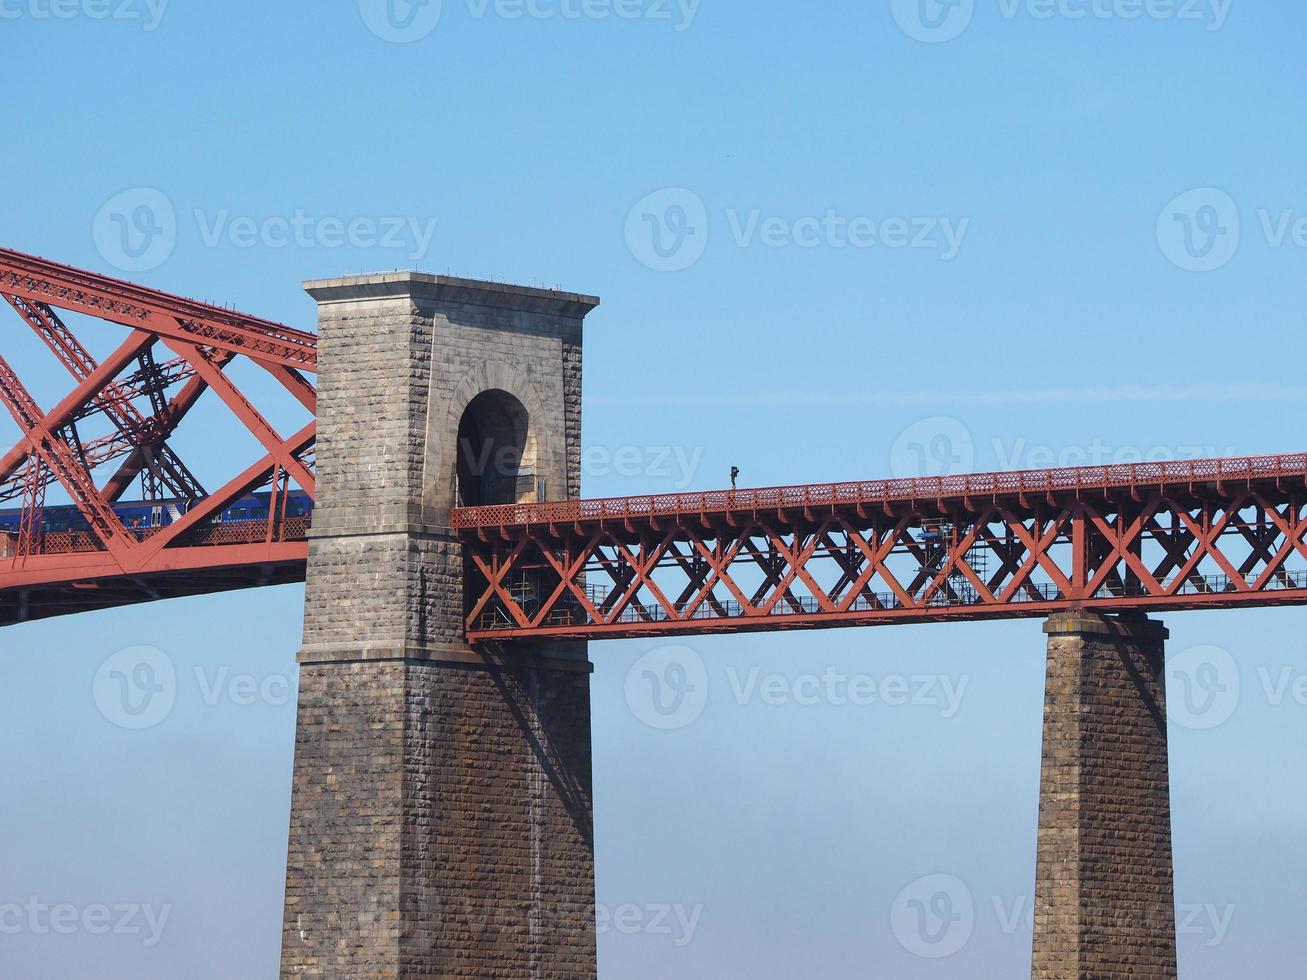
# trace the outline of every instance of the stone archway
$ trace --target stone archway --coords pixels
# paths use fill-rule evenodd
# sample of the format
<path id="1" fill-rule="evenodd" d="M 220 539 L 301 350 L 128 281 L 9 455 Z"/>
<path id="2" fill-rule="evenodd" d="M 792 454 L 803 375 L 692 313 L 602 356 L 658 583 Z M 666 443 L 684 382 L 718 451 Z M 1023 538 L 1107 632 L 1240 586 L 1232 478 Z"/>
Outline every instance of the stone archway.
<path id="1" fill-rule="evenodd" d="M 456 505 L 465 507 L 532 502 L 538 499 L 536 468 L 536 450 L 527 409 L 517 397 L 503 390 L 482 391 L 470 401 L 462 414 L 457 431 L 457 462 Z"/>
<path id="2" fill-rule="evenodd" d="M 451 507 L 477 505 L 474 501 L 501 503 L 528 502 L 545 499 L 553 486 L 566 486 L 562 440 L 553 435 L 553 429 L 561 427 L 554 414 L 547 411 L 536 387 L 521 369 L 500 360 L 487 360 L 470 369 L 445 401 L 439 402 L 433 397 L 428 426 L 427 458 L 424 479 L 426 508 L 438 523 L 446 521 Z M 478 472 L 503 481 L 474 489 L 470 482 Z M 470 460 L 464 445 L 471 444 Z M 513 454 L 521 454 L 514 467 Z"/>

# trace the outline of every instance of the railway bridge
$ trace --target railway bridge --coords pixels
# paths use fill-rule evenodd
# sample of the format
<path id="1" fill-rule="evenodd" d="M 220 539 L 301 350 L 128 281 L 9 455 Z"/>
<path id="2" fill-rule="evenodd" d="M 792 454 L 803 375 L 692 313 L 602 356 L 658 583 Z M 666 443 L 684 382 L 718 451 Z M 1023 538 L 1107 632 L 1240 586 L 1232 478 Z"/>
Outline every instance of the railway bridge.
<path id="1" fill-rule="evenodd" d="M 284 977 L 595 977 L 589 640 L 1025 617 L 1043 619 L 1048 653 L 1033 977 L 1176 977 L 1162 612 L 1307 603 L 1307 454 L 580 500 L 582 336 L 595 297 L 410 272 L 307 283 L 320 309 L 316 335 L 19 253 L 0 249 L 0 294 L 68 374 L 68 393 L 45 410 L 0 347 L 0 393 L 20 435 L 0 462 L 0 580 L 0 622 L 8 624 L 165 598 L 307 580 L 282 969 Z M 206 394 L 256 449 L 208 489 L 187 463 L 187 420 Z M 300 413 L 288 436 L 254 402 L 271 390 Z M 207 425 L 196 442 L 207 463 L 214 454 Z M 89 353 L 110 335 L 117 345 L 102 359 Z"/>

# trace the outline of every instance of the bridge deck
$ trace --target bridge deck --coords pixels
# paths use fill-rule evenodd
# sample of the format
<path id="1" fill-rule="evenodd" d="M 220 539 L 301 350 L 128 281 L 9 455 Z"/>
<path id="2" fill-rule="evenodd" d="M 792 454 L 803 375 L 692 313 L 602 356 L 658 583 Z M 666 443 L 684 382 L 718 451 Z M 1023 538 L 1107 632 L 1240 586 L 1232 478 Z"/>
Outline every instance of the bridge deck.
<path id="1" fill-rule="evenodd" d="M 725 516 L 731 514 L 795 508 L 879 506 L 891 503 L 948 503 L 1024 496 L 1118 490 L 1176 489 L 1253 481 L 1307 480 L 1307 453 L 1127 464 L 1094 467 L 1027 470 L 761 488 L 475 507 L 455 510 L 451 524 L 457 529 L 507 527 L 516 525 L 603 522 L 662 517 Z"/>
<path id="2" fill-rule="evenodd" d="M 469 594 L 468 635 L 474 641 L 682 634 L 1048 615 L 1060 609 L 1157 610 L 1307 602 L 1307 454 L 905 479 L 471 508 L 452 515 L 468 555 Z"/>

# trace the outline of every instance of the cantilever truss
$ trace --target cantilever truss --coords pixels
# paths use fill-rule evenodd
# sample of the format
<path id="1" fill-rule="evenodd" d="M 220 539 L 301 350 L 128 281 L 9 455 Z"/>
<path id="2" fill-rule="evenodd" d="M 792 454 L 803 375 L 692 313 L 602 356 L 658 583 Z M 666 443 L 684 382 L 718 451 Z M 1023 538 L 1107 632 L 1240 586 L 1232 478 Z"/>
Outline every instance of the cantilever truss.
<path id="1" fill-rule="evenodd" d="M 467 509 L 453 514 L 467 553 L 467 633 L 472 642 L 538 638 L 602 638 L 1038 616 L 1066 608 L 1124 611 L 1307 603 L 1307 454 L 1287 456 L 1012 473 Z"/>
<path id="2" fill-rule="evenodd" d="M 316 335 L 0 248 L 0 295 L 66 368 L 74 387 L 53 409 L 43 410 L 8 361 L 0 355 L 0 396 L 22 436 L 0 460 L 0 500 L 23 509 L 17 534 L 0 535 L 0 623 L 159 598 L 303 579 L 307 519 L 286 517 L 287 496 L 295 486 L 313 497 L 315 420 L 288 438 L 280 436 L 225 372 L 237 358 L 246 358 L 275 378 L 312 416 L 316 414 L 316 389 L 304 374 L 317 372 Z M 261 445 L 264 454 L 214 490 L 206 490 L 169 441 L 203 394 L 211 390 Z M 128 328 L 127 336 L 104 361 L 97 361 L 57 311 L 73 312 Z M 144 500 L 182 502 L 169 523 L 128 527 L 116 505 L 138 479 Z M 270 490 L 269 519 L 240 525 L 217 525 L 213 519 L 249 492 Z M 47 488 L 58 483 L 81 515 L 76 527 L 52 533 L 42 519 Z M 97 424 L 109 431 L 94 438 L 82 437 Z M 111 475 L 97 484 L 95 474 L 107 466 Z"/>

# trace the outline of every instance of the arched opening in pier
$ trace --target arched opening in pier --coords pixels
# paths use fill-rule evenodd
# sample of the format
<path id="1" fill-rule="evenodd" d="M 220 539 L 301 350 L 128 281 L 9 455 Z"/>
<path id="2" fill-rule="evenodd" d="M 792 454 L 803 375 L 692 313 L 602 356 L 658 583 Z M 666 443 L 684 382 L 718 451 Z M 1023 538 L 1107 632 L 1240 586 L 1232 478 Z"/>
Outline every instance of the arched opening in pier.
<path id="1" fill-rule="evenodd" d="M 500 390 L 489 390 L 481 393 L 469 403 L 461 418 L 458 434 L 458 504 L 464 507 L 533 502 L 539 499 L 534 442 L 531 436 L 529 415 L 522 402 L 510 393 Z"/>

